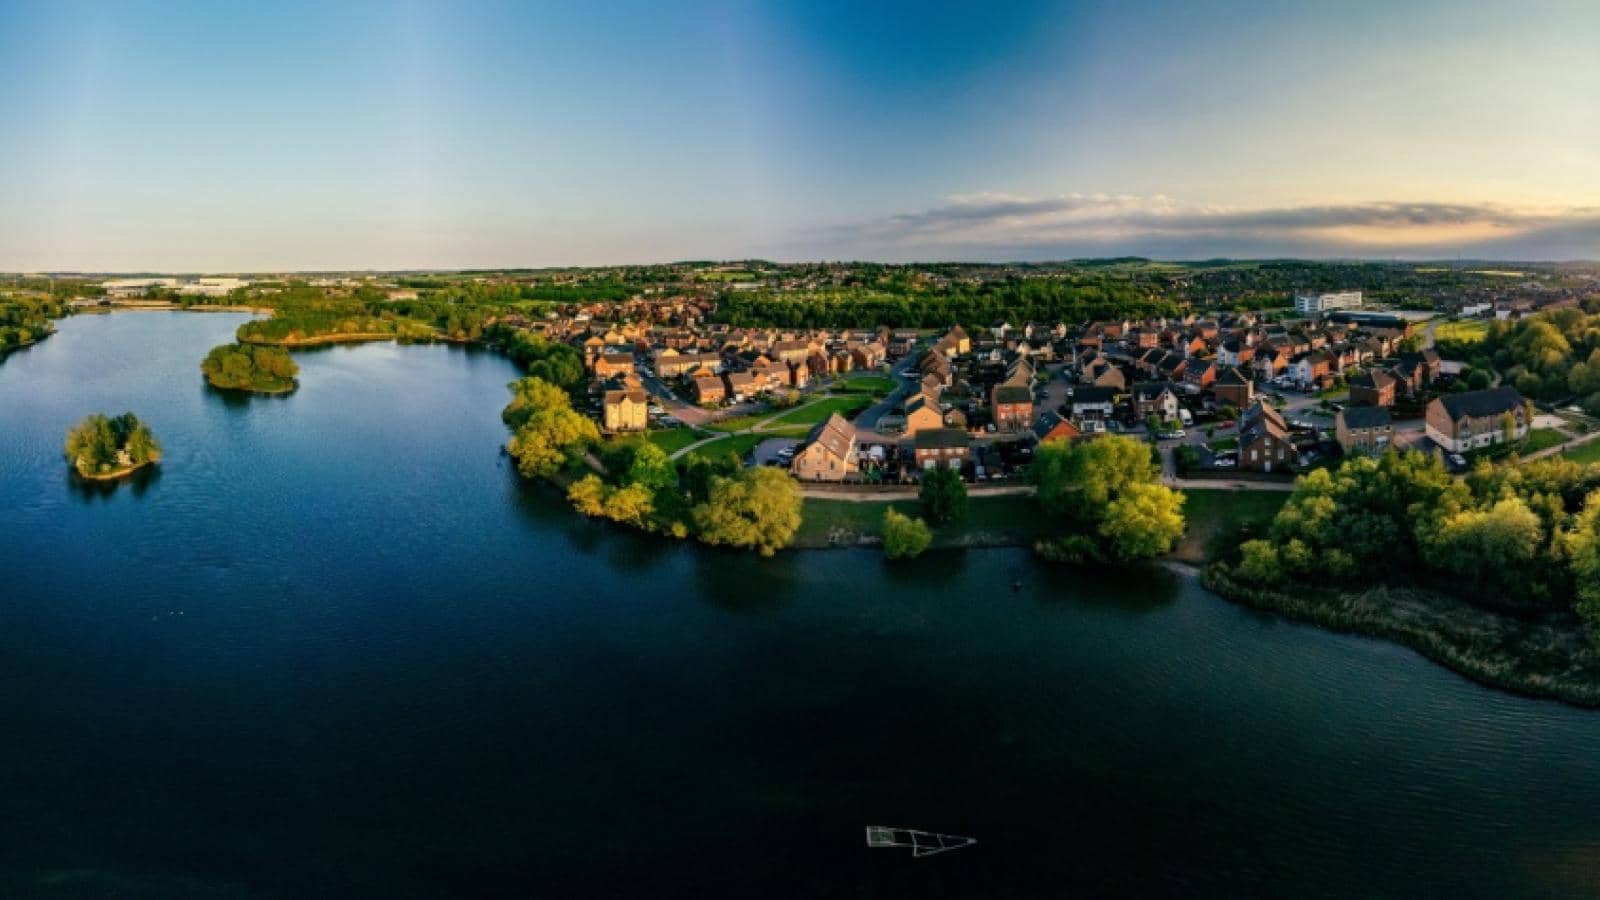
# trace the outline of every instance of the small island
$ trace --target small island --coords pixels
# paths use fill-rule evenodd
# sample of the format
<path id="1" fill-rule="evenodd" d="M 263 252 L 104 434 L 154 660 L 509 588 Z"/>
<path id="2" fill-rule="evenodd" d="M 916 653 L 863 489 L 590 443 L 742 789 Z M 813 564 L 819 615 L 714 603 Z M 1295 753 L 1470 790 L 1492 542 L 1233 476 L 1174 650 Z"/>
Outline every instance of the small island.
<path id="1" fill-rule="evenodd" d="M 246 344 L 225 344 L 213 348 L 202 362 L 201 367 L 209 383 L 216 388 L 267 394 L 279 394 L 291 392 L 297 388 L 298 367 L 286 350 L 277 347 Z"/>
<path id="2" fill-rule="evenodd" d="M 130 412 L 113 418 L 99 413 L 89 415 L 67 432 L 64 452 L 79 476 L 89 480 L 108 481 L 125 477 L 142 468 L 160 462 L 162 450 L 150 429 Z"/>

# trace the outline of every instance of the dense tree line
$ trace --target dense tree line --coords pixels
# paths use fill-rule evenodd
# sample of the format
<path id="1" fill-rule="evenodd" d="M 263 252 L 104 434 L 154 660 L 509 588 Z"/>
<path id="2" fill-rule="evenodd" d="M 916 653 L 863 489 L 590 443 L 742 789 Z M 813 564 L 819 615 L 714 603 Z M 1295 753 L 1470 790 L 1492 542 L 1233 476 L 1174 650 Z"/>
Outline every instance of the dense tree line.
<path id="1" fill-rule="evenodd" d="M 693 536 L 706 543 L 754 550 L 768 557 L 789 544 L 801 523 L 802 496 L 797 484 L 783 471 L 768 467 L 746 468 L 732 455 L 718 459 L 691 457 L 675 466 L 664 450 L 642 437 L 608 442 L 599 452 L 606 475 L 589 474 L 572 484 L 567 495 L 575 508 L 586 515 L 601 517 L 650 532 L 681 538 Z"/>
<path id="2" fill-rule="evenodd" d="M 213 348 L 201 363 L 201 369 L 211 385 L 222 389 L 274 393 L 285 392 L 294 388 L 298 367 L 287 351 L 273 346 L 245 344 L 225 344 Z"/>
<path id="3" fill-rule="evenodd" d="M 86 475 L 104 474 L 118 469 L 141 466 L 159 460 L 162 449 L 149 428 L 132 413 L 128 412 L 114 418 L 98 413 L 89 415 L 68 431 L 65 441 L 65 455 L 80 473 Z"/>
<path id="4" fill-rule="evenodd" d="M 575 390 L 586 381 L 586 370 L 581 352 L 571 345 L 551 341 L 534 332 L 506 327 L 498 327 L 491 331 L 491 337 L 497 342 L 508 357 L 521 366 L 531 375 L 569 391 Z"/>
<path id="5" fill-rule="evenodd" d="M 35 342 L 52 333 L 54 329 L 51 319 L 65 315 L 65 305 L 54 300 L 0 300 L 0 358 L 4 357 L 8 352 Z"/>
<path id="6" fill-rule="evenodd" d="M 1591 414 L 1600 415 L 1600 304 L 1590 301 L 1591 312 L 1578 308 L 1569 308 L 1531 316 L 1514 322 L 1499 321 L 1492 323 L 1483 341 L 1467 349 L 1467 357 L 1477 369 L 1493 366 L 1503 372 L 1506 381 L 1526 396 L 1547 401 L 1577 400 Z"/>
<path id="7" fill-rule="evenodd" d="M 1268 536 L 1241 544 L 1235 572 L 1244 581 L 1258 585 L 1364 585 L 1418 582 L 1488 606 L 1542 609 L 1571 607 L 1600 635 L 1600 529 L 1600 466 L 1585 467 L 1559 457 L 1523 463 L 1479 464 L 1465 479 L 1452 478 L 1436 455 L 1391 452 L 1379 457 L 1349 459 L 1335 471 L 1317 470 L 1299 479 L 1294 494 L 1274 519 Z"/>
<path id="8" fill-rule="evenodd" d="M 574 463 L 599 440 L 599 431 L 594 421 L 573 409 L 567 392 L 560 387 L 537 377 L 525 377 L 509 385 L 514 397 L 503 411 L 502 418 L 513 433 L 507 448 L 522 475 L 529 478 L 549 476 Z"/>
<path id="9" fill-rule="evenodd" d="M 1046 558 L 1074 562 L 1105 560 L 1132 562 L 1165 554 L 1182 535 L 1185 525 L 1182 510 L 1184 495 L 1159 483 L 1159 471 L 1148 445 L 1127 436 L 1109 436 L 1086 442 L 1047 441 L 1037 448 L 1031 470 L 1037 489 L 1037 498 L 1044 511 L 1061 527 L 1062 535 L 1038 542 L 1035 549 Z"/>
<path id="10" fill-rule="evenodd" d="M 738 326 L 871 328 L 886 323 L 896 327 L 943 328 L 958 322 L 970 328 L 985 328 L 996 321 L 1078 321 L 1115 316 L 1163 315 L 1176 313 L 1178 305 L 1126 280 L 1087 276 L 1075 278 L 1015 278 L 993 283 L 951 285 L 948 289 L 911 290 L 901 294 L 862 288 L 790 293 L 754 291 L 726 293 L 718 299 L 717 319 Z"/>

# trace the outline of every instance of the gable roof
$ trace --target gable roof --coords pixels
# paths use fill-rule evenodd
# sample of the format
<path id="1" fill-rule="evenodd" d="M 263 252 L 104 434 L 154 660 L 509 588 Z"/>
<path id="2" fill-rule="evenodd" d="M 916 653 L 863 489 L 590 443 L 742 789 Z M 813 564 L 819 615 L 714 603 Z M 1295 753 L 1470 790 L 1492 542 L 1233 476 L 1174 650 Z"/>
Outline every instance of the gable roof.
<path id="1" fill-rule="evenodd" d="M 1392 421 L 1389 407 L 1373 406 L 1356 406 L 1340 410 L 1339 417 L 1346 427 L 1354 429 L 1363 428 L 1388 427 Z"/>
<path id="2" fill-rule="evenodd" d="M 1016 385 L 1001 384 L 994 389 L 993 402 L 1008 404 L 1032 403 L 1032 393 L 1027 387 Z"/>
<path id="3" fill-rule="evenodd" d="M 953 428 L 936 428 L 920 430 L 913 438 L 915 449 L 929 449 L 966 448 L 969 443 L 969 438 L 964 430 Z"/>
<path id="4" fill-rule="evenodd" d="M 1467 417 L 1481 418 L 1493 416 L 1512 411 L 1524 404 L 1523 396 L 1513 387 L 1502 387 L 1444 395 L 1439 400 L 1452 421 Z"/>
<path id="5" fill-rule="evenodd" d="M 856 428 L 836 411 L 826 420 L 815 426 L 807 437 L 807 450 L 812 445 L 820 444 L 828 453 L 843 459 L 848 458 L 855 447 L 857 436 Z"/>

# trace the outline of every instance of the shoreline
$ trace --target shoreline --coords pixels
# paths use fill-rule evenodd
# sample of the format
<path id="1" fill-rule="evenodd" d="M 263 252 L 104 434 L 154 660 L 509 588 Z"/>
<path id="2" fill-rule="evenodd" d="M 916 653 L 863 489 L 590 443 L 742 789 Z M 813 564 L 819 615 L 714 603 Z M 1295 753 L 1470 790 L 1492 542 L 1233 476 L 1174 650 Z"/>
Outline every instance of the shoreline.
<path id="1" fill-rule="evenodd" d="M 1555 612 L 1531 613 L 1525 616 L 1486 609 L 1431 590 L 1406 586 L 1376 586 L 1355 592 L 1316 592 L 1301 596 L 1243 586 L 1232 579 L 1224 564 L 1212 563 L 1198 571 L 1201 585 L 1227 601 L 1332 631 L 1385 640 L 1412 650 L 1434 663 L 1480 685 L 1526 697 L 1557 701 L 1584 708 L 1600 709 L 1600 653 L 1588 643 L 1576 622 Z"/>
<path id="2" fill-rule="evenodd" d="M 315 346 L 346 343 L 355 343 L 376 342 L 396 339 L 397 335 L 393 333 L 362 333 L 323 335 L 300 338 L 288 338 L 280 340 L 271 340 L 243 338 L 238 342 L 257 345 L 289 348 Z"/>
<path id="3" fill-rule="evenodd" d="M 118 480 L 129 476 L 145 468 L 158 464 L 160 460 L 159 456 L 143 463 L 122 467 L 101 473 L 92 473 L 86 472 L 79 466 L 73 463 L 72 470 L 82 479 L 95 482 L 106 482 Z"/>
<path id="4" fill-rule="evenodd" d="M 281 388 L 268 388 L 223 386 L 215 383 L 207 376 L 206 381 L 209 387 L 218 391 L 233 393 L 254 394 L 270 396 L 279 396 L 295 392 L 299 386 L 298 380 L 291 380 L 290 384 Z"/>

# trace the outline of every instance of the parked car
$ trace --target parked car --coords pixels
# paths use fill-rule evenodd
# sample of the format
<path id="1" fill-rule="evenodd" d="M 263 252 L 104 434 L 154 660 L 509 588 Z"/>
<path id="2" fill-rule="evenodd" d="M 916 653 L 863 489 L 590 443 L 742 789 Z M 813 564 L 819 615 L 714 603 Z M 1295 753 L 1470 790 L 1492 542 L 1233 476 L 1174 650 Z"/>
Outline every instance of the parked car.
<path id="1" fill-rule="evenodd" d="M 1237 460 L 1231 457 L 1220 457 L 1215 459 L 1213 465 L 1217 468 L 1232 468 L 1237 466 Z"/>

